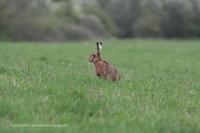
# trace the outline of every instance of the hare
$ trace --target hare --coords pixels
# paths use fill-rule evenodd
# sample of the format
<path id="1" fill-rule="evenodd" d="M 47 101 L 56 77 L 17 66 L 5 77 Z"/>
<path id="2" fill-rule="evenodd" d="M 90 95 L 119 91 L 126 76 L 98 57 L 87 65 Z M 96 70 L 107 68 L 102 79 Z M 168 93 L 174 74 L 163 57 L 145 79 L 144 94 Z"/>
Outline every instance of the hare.
<path id="1" fill-rule="evenodd" d="M 88 59 L 88 60 L 90 63 L 94 63 L 94 71 L 97 76 L 101 78 L 104 78 L 106 80 L 108 78 L 113 81 L 117 81 L 121 79 L 121 76 L 118 71 L 114 66 L 110 64 L 106 61 L 102 60 L 101 54 L 102 46 L 102 42 L 98 43 L 100 42 L 97 42 L 97 53 L 93 53 Z"/>

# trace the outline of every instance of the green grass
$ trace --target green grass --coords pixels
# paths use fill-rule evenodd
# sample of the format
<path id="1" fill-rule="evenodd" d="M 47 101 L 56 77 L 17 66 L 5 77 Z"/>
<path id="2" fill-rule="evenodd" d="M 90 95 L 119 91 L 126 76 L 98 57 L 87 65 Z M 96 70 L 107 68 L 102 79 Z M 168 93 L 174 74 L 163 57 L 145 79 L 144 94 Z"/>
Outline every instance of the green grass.
<path id="1" fill-rule="evenodd" d="M 50 44 L 46 43 L 0 43 L 0 131 L 5 133 L 16 132 L 28 133 L 35 132 L 84 132 L 82 133 L 95 132 L 124 133 L 128 132 L 145 133 L 149 132 L 154 133 L 200 133 L 200 72 L 200 41 L 196 40 L 186 40 L 182 41 L 174 40 L 112 40 L 110 41 L 103 41 L 103 49 L 102 53 L 103 59 L 114 65 L 118 69 L 122 76 L 121 81 L 117 82 L 105 81 L 96 77 L 93 71 L 93 64 L 89 65 L 87 61 L 89 55 L 96 52 L 96 46 L 94 41 L 59 43 L 54 43 Z M 31 127 L 32 124 L 65 124 L 68 126 L 62 127 Z M 31 125 L 27 127 L 19 124 L 28 124 Z"/>

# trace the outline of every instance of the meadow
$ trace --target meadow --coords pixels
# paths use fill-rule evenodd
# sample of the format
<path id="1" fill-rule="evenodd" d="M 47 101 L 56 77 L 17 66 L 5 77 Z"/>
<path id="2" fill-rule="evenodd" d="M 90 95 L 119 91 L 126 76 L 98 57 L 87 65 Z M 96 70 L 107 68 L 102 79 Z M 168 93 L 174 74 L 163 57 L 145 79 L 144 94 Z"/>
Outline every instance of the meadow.
<path id="1" fill-rule="evenodd" d="M 0 45 L 0 132 L 5 133 L 16 132 L 27 133 L 44 132 L 42 133 L 59 132 L 87 133 L 92 132 L 103 133 L 107 132 L 112 133 L 148 133 L 200 133 L 200 40 L 153 40 L 101 40 L 103 43 L 102 55 L 103 59 L 107 61 L 118 69 L 123 79 L 118 82 L 105 81 L 96 77 L 93 71 L 93 64 L 89 64 L 87 60 L 90 55 L 96 52 L 96 41 L 88 41 L 57 43 L 23 43 L 1 42 Z"/>

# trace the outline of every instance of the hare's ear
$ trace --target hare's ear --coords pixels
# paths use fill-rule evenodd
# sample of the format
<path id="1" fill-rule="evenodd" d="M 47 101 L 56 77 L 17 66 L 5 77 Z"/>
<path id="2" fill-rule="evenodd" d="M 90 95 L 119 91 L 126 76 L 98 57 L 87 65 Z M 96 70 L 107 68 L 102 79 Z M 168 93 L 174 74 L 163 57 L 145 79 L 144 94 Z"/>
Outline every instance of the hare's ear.
<path id="1" fill-rule="evenodd" d="M 96 43 L 97 47 L 97 53 L 100 53 L 99 44 L 99 42 Z"/>
<path id="2" fill-rule="evenodd" d="M 102 42 L 100 42 L 99 45 L 99 50 L 102 51 Z"/>
<path id="3" fill-rule="evenodd" d="M 95 43 L 97 44 L 97 53 L 100 53 L 102 50 L 102 42 L 98 43 L 100 42 Z"/>
<path id="4" fill-rule="evenodd" d="M 96 45 L 97 43 L 97 54 L 100 58 L 100 60 L 102 60 L 101 53 L 102 47 L 102 43 L 100 42 L 101 43 L 97 42 Z"/>

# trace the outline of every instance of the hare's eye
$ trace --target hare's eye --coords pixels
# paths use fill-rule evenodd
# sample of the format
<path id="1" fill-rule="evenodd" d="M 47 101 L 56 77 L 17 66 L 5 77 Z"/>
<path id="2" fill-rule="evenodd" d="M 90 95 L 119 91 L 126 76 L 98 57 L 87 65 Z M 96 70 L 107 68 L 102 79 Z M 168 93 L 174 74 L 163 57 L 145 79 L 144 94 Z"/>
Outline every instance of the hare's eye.
<path id="1" fill-rule="evenodd" d="M 93 55 L 93 57 L 96 57 L 96 55 Z"/>

